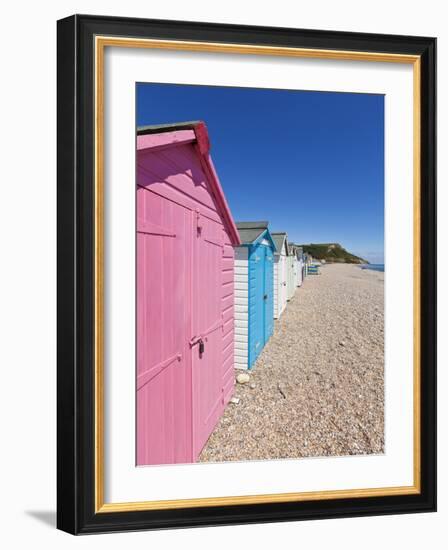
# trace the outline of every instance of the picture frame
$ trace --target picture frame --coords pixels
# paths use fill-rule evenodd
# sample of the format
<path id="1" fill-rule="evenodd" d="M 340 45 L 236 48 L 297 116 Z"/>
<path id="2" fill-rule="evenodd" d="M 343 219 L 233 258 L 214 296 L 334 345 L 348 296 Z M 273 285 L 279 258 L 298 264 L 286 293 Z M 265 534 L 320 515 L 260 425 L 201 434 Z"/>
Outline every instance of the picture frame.
<path id="1" fill-rule="evenodd" d="M 246 26 L 79 15 L 75 15 L 58 21 L 58 84 L 58 167 L 58 274 L 57 313 L 58 317 L 57 448 L 57 528 L 72 534 L 347 517 L 436 511 L 436 112 L 436 42 L 435 38 Z M 414 484 L 407 486 L 235 496 L 200 499 L 109 503 L 104 499 L 104 299 L 104 220 L 105 214 L 104 161 L 104 52 L 109 47 L 135 48 L 225 54 L 269 55 L 274 58 L 288 57 L 411 64 L 413 68 L 413 137 L 414 211 L 413 215 L 414 261 L 414 331 L 413 354 Z"/>

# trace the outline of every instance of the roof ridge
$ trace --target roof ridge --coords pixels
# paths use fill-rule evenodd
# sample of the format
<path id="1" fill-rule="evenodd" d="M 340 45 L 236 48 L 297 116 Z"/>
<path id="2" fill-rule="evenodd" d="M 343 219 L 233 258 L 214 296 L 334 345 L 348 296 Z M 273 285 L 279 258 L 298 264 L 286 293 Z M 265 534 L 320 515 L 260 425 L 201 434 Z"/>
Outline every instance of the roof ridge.
<path id="1" fill-rule="evenodd" d="M 264 228 L 264 229 L 268 227 L 269 223 L 269 221 L 265 220 L 259 220 L 257 221 L 236 221 L 235 223 L 238 228 L 251 229 Z"/>
<path id="2" fill-rule="evenodd" d="M 154 133 L 159 133 L 185 129 L 193 129 L 197 126 L 204 122 L 200 120 L 195 120 L 193 121 L 186 121 L 182 122 L 161 124 L 149 125 L 145 125 L 137 126 L 137 134 L 142 135 Z"/>

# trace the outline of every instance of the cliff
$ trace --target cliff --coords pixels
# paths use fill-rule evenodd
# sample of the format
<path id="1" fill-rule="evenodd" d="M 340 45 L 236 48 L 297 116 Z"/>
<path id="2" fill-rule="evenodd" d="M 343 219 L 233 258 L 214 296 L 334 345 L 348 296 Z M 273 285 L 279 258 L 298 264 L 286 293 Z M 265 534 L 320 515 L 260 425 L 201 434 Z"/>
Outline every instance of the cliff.
<path id="1" fill-rule="evenodd" d="M 338 243 L 325 243 L 317 244 L 311 243 L 313 244 L 307 244 L 299 245 L 303 247 L 303 251 L 309 254 L 314 258 L 318 260 L 324 260 L 329 263 L 339 263 L 362 264 L 368 264 L 368 261 L 355 255 L 350 253 Z"/>

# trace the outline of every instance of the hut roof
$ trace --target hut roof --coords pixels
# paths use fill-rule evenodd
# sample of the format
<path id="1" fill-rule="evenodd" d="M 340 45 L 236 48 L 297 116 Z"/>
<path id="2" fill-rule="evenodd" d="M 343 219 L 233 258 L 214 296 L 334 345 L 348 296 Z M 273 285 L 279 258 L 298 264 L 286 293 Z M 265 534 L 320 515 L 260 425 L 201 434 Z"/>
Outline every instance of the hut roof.
<path id="1" fill-rule="evenodd" d="M 299 257 L 301 257 L 303 254 L 303 247 L 295 243 L 288 243 L 288 245 L 292 251 L 292 253 Z"/>
<path id="2" fill-rule="evenodd" d="M 286 232 L 273 232 L 275 233 L 271 233 L 273 239 L 275 243 L 277 250 L 277 251 L 280 255 L 284 242 L 286 246 L 286 252 L 288 255 L 288 243 L 286 242 L 287 236 Z"/>
<path id="3" fill-rule="evenodd" d="M 267 230 L 269 222 L 267 221 L 255 221 L 251 222 L 236 222 L 236 227 L 237 227 L 242 244 L 249 244 L 255 241 Z"/>
<path id="4" fill-rule="evenodd" d="M 177 123 L 156 125 L 141 126 L 137 127 L 137 148 L 142 149 L 159 147 L 174 146 L 190 143 L 196 143 L 195 149 L 200 160 L 202 169 L 207 179 L 222 217 L 225 222 L 231 241 L 234 246 L 241 244 L 238 232 L 209 152 L 210 150 L 210 144 L 208 132 L 206 124 L 202 121 L 189 121 Z"/>

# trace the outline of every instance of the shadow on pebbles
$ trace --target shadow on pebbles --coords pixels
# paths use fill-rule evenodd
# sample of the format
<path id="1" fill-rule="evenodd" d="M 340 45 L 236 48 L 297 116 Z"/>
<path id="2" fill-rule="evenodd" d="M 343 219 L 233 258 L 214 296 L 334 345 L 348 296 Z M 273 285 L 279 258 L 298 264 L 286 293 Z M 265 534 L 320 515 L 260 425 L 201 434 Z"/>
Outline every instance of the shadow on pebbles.
<path id="1" fill-rule="evenodd" d="M 359 268 L 353 265 L 326 265 L 321 270 L 321 275 L 307 277 L 274 325 L 274 333 L 258 359 L 245 384 L 236 383 L 234 397 L 239 398 L 238 404 L 230 403 L 200 455 L 200 462 L 373 454 L 384 453 L 384 274 Z"/>

